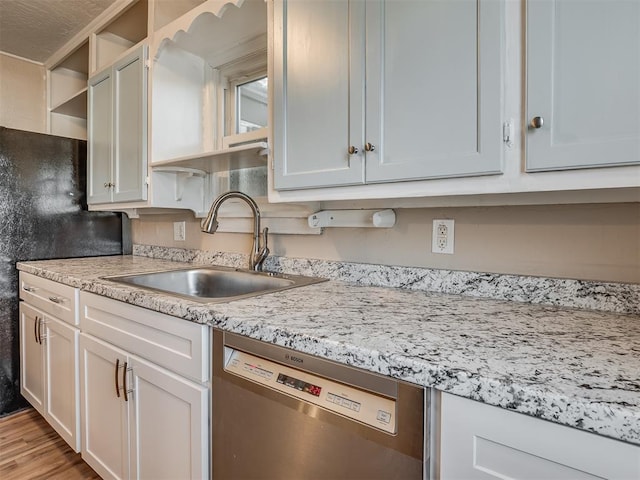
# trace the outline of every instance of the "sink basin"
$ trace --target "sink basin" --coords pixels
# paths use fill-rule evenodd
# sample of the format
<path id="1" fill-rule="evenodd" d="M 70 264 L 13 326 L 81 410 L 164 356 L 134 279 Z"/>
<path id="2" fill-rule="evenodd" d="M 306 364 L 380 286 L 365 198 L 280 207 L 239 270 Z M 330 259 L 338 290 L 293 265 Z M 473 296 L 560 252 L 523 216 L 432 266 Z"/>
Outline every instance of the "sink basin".
<path id="1" fill-rule="evenodd" d="M 105 277 L 109 280 L 151 290 L 158 291 L 204 303 L 218 303 L 241 299 L 321 282 L 327 280 L 321 278 L 279 274 L 221 267 L 202 267 L 197 268 Z"/>

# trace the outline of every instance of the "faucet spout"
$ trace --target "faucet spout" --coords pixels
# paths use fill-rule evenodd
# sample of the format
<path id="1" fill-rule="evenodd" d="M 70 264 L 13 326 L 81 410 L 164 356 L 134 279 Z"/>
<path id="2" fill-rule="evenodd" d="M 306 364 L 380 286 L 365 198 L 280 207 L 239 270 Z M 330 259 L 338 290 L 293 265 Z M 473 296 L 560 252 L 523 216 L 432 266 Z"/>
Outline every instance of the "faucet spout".
<path id="1" fill-rule="evenodd" d="M 269 250 L 267 244 L 267 236 L 268 230 L 266 227 L 262 233 L 262 243 L 260 239 L 260 212 L 257 204 L 250 196 L 238 191 L 229 191 L 218 196 L 214 201 L 211 206 L 207 216 L 201 223 L 201 230 L 205 233 L 214 234 L 218 227 L 217 217 L 219 209 L 224 202 L 231 198 L 237 198 L 242 200 L 248 204 L 252 211 L 254 220 L 252 250 L 249 256 L 249 269 L 261 272 L 264 261 L 269 254 Z"/>

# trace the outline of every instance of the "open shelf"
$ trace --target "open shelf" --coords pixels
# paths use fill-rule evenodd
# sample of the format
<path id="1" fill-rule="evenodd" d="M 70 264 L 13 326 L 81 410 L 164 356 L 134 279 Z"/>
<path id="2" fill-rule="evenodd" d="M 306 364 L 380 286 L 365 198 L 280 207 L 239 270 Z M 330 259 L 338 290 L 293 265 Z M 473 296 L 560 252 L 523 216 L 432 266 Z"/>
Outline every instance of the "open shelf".
<path id="1" fill-rule="evenodd" d="M 86 139 L 87 99 L 87 83 L 89 67 L 89 41 L 87 40 L 49 70 L 49 93 L 48 97 L 49 117 L 49 132 L 55 135 L 66 136 L 74 138 Z"/>
<path id="2" fill-rule="evenodd" d="M 52 106 L 50 110 L 54 113 L 85 119 L 87 118 L 87 87 L 82 89 L 82 90 L 66 100 L 62 101 L 57 105 Z"/>
<path id="3" fill-rule="evenodd" d="M 96 72 L 110 65 L 123 54 L 143 40 L 147 37 L 148 0 L 139 0 L 118 16 L 95 35 L 94 57 L 95 61 L 93 72 Z"/>
<path id="4" fill-rule="evenodd" d="M 57 111 L 57 113 L 65 113 L 57 110 L 62 105 L 71 101 L 76 97 L 86 93 L 88 75 L 89 53 L 88 41 L 86 42 L 50 70 L 49 81 L 49 91 L 50 95 L 49 100 L 49 107 L 51 111 Z M 86 107 L 84 116 L 86 119 Z"/>
<path id="5" fill-rule="evenodd" d="M 217 172 L 265 166 L 267 161 L 268 145 L 266 142 L 251 142 L 253 143 L 233 147 L 221 150 L 208 152 L 155 162 L 151 165 L 153 170 L 169 167 L 181 167 L 189 169 L 194 169 L 208 173 L 213 173 Z"/>
<path id="6" fill-rule="evenodd" d="M 205 177 L 207 172 L 199 169 L 180 166 L 156 166 L 153 170 L 156 172 L 175 173 L 187 176 L 192 176 Z"/>
<path id="7" fill-rule="evenodd" d="M 233 134 L 227 124 L 232 124 L 230 107 L 224 107 L 225 102 L 234 103 L 227 96 L 225 88 L 230 73 L 250 76 L 263 69 L 266 73 L 267 53 L 267 4 L 260 0 L 245 1 L 237 0 L 179 0 L 175 5 L 162 5 L 163 15 L 174 16 L 188 5 L 199 4 L 154 32 L 151 46 L 152 72 L 152 168 L 159 166 L 183 166 L 211 173 L 265 166 L 267 144 L 264 140 L 266 133 L 256 137 L 237 139 L 235 147 L 225 149 L 224 140 Z"/>

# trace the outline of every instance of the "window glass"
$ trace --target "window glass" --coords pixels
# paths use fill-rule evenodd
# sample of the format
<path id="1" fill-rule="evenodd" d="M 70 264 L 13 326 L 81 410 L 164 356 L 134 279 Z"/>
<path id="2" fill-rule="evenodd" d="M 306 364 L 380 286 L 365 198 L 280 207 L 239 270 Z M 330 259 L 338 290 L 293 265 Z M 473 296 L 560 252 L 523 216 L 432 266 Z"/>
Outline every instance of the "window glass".
<path id="1" fill-rule="evenodd" d="M 267 89 L 268 85 L 268 81 L 267 77 L 263 77 L 237 86 L 236 95 L 236 134 L 245 133 L 267 127 L 268 117 Z"/>

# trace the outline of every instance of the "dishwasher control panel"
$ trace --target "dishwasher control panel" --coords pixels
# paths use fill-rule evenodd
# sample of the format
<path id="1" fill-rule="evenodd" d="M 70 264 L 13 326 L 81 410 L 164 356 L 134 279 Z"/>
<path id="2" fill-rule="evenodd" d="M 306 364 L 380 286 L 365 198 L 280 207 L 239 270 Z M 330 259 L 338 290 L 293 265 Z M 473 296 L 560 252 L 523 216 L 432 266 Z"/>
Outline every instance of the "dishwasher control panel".
<path id="1" fill-rule="evenodd" d="M 350 386 L 267 360 L 236 349 L 225 347 L 225 370 L 246 379 L 273 389 L 306 402 L 313 404 L 392 434 L 396 434 L 396 401 L 388 397 L 357 389 Z"/>

